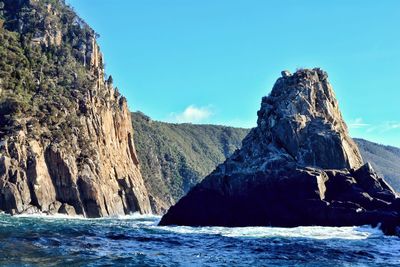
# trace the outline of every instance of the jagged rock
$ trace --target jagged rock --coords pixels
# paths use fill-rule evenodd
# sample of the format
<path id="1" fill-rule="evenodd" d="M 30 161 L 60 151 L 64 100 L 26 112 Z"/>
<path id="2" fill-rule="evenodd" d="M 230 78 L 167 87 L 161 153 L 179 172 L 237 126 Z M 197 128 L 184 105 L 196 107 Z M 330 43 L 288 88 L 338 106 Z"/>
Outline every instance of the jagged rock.
<path id="1" fill-rule="evenodd" d="M 58 213 L 67 215 L 74 216 L 76 215 L 76 211 L 74 207 L 69 205 L 65 203 L 63 204 L 62 204 L 58 211 Z"/>
<path id="2" fill-rule="evenodd" d="M 53 213 L 51 205 L 56 201 L 73 206 L 77 214 L 94 217 L 122 214 L 127 214 L 138 211 L 144 213 L 150 213 L 150 206 L 146 188 L 142 179 L 132 138 L 133 134 L 129 112 L 125 101 L 117 109 L 101 107 L 91 102 L 88 108 L 89 114 L 81 118 L 82 123 L 85 127 L 81 129 L 80 134 L 86 136 L 90 142 L 87 146 L 91 147 L 94 151 L 92 165 L 85 164 L 81 167 L 77 165 L 79 151 L 70 150 L 68 146 L 54 146 L 46 141 L 40 142 L 27 137 L 25 132 L 21 131 L 17 137 L 3 140 L 3 144 L 0 156 L 0 209 L 7 212 L 24 213 L 29 205 L 34 205 L 42 212 Z M 79 144 L 74 141 L 73 145 L 79 148 Z"/>
<path id="3" fill-rule="evenodd" d="M 56 201 L 73 206 L 78 214 L 90 217 L 97 217 L 135 212 L 150 213 L 150 205 L 146 189 L 139 168 L 135 149 L 132 138 L 133 134 L 129 112 L 125 101 L 114 110 L 112 105 L 108 108 L 93 101 L 88 104 L 88 116 L 81 116 L 82 127 L 79 134 L 86 136 L 91 142 L 83 145 L 91 147 L 93 151 L 91 166 L 85 164 L 81 167 L 77 165 L 79 151 L 70 150 L 68 146 L 56 146 L 46 141 L 40 142 L 27 137 L 25 132 L 21 131 L 16 137 L 3 140 L 0 162 L 0 209 L 8 212 L 25 213 L 27 206 L 33 204 L 42 212 L 52 212 L 51 204 Z M 73 145 L 79 148 L 79 144 L 74 141 Z M 110 99 L 110 104 L 118 100 Z"/>
<path id="4" fill-rule="evenodd" d="M 269 96 L 263 98 L 258 115 L 257 125 L 243 141 L 243 146 L 171 208 L 161 221 L 161 226 L 171 224 L 201 226 L 277 226 L 288 227 L 312 225 L 335 226 L 361 225 L 366 224 L 376 225 L 381 223 L 385 233 L 394 234 L 400 223 L 400 200 L 386 182 L 378 176 L 368 163 L 364 165 L 357 147 L 348 134 L 346 125 L 342 118 L 333 90 L 327 79 L 327 74 L 319 69 L 306 69 L 278 79 Z"/>
<path id="5" fill-rule="evenodd" d="M 291 76 L 293 74 L 289 73 L 291 72 L 286 70 L 281 72 L 282 77 L 286 78 L 287 77 Z"/>

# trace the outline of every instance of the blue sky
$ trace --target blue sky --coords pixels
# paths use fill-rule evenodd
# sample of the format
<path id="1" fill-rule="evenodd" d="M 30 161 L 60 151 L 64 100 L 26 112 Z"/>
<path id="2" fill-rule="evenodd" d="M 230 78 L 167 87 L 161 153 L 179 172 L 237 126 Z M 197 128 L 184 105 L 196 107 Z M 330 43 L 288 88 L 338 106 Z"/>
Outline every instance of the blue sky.
<path id="1" fill-rule="evenodd" d="M 66 0 L 101 36 L 99 42 L 105 57 L 107 74 L 112 74 L 115 83 L 127 98 L 132 111 L 140 110 L 157 120 L 175 122 L 190 121 L 196 123 L 212 123 L 244 127 L 256 126 L 256 113 L 259 108 L 261 97 L 269 93 L 281 70 L 287 69 L 293 71 L 301 67 L 320 67 L 328 72 L 342 111 L 353 137 L 360 137 L 384 144 L 400 146 L 400 1 L 344 0 L 329 1 L 311 0 L 298 1 L 294 0 L 138 0 Z"/>

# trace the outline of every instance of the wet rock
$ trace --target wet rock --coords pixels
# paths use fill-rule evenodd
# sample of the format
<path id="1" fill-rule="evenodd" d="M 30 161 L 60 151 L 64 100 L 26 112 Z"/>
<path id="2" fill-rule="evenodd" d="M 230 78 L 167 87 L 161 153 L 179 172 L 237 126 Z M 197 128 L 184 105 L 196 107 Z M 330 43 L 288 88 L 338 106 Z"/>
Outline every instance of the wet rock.
<path id="1" fill-rule="evenodd" d="M 77 214 L 74 207 L 65 203 L 63 204 L 62 204 L 58 211 L 58 213 L 72 216 L 76 216 Z"/>

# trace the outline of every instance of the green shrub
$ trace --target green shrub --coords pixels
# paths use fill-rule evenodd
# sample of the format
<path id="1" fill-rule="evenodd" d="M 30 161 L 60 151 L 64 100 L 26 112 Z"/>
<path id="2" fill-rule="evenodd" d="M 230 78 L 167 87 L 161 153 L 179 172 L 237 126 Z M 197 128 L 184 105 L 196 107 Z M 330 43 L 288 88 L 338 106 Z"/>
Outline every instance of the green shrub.
<path id="1" fill-rule="evenodd" d="M 0 102 L 0 116 L 5 117 L 3 116 L 12 115 L 20 115 L 28 111 L 29 109 L 29 104 L 26 100 L 17 98 L 18 97 L 4 97 Z"/>

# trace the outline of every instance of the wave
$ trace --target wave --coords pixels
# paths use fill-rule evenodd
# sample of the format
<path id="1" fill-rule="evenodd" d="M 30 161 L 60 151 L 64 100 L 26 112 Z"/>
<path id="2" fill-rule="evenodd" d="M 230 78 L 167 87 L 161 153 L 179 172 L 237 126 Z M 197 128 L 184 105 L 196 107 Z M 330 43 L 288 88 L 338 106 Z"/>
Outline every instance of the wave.
<path id="1" fill-rule="evenodd" d="M 13 216 L 0 214 L 0 247 L 5 258 L 0 257 L 0 265 L 8 265 L 17 266 L 26 264 L 30 265 L 34 259 L 38 264 L 75 265 L 137 265 L 228 266 L 261 265 L 286 266 L 290 265 L 311 266 L 400 266 L 400 238 L 384 236 L 380 230 L 369 226 L 355 227 L 325 227 L 315 226 L 288 228 L 270 227 L 239 227 L 235 228 L 217 227 L 157 226 L 161 216 L 136 214 L 93 219 L 61 215 L 38 214 Z"/>
<path id="2" fill-rule="evenodd" d="M 49 220 L 53 221 L 64 220 L 71 220 L 96 221 L 103 223 L 113 222 L 117 223 L 123 221 L 128 223 L 133 227 L 140 226 L 145 226 L 155 230 L 159 230 L 179 234 L 195 234 L 218 235 L 226 237 L 243 238 L 273 238 L 277 237 L 286 238 L 307 238 L 324 240 L 325 239 L 336 239 L 359 240 L 376 237 L 381 237 L 385 235 L 378 227 L 374 228 L 370 226 L 352 227 L 333 227 L 311 226 L 304 226 L 291 228 L 271 227 L 201 227 L 179 226 L 157 226 L 162 216 L 151 214 L 146 214 L 134 213 L 129 215 L 120 215 L 97 218 L 86 218 L 82 216 L 72 216 L 61 214 L 50 215 L 46 214 L 27 214 L 15 215 L 16 218 L 28 218 Z M 12 216 L 3 214 L 2 216 Z"/>
<path id="3" fill-rule="evenodd" d="M 105 219 L 105 220 L 109 219 L 113 219 L 130 220 L 160 220 L 161 218 L 161 216 L 160 215 L 150 214 L 142 214 L 138 212 L 133 213 L 128 215 L 119 215 L 104 217 L 95 219 L 98 220 L 100 220 Z"/>
<path id="4" fill-rule="evenodd" d="M 87 218 L 81 215 L 72 215 L 58 214 L 60 213 L 54 214 L 39 213 L 29 214 L 20 214 L 11 216 L 3 212 L 0 215 L 13 217 L 20 218 L 30 218 L 47 219 L 60 220 L 58 219 L 66 220 L 64 219 L 70 220 L 68 219 L 75 220 L 93 220 L 97 221 L 108 220 L 138 220 L 138 221 L 142 220 L 153 221 L 158 222 L 161 218 L 161 216 L 152 214 L 141 214 L 138 212 L 127 215 L 116 215 L 108 216 L 97 218 Z"/>
<path id="5" fill-rule="evenodd" d="M 66 219 L 83 220 L 88 219 L 80 215 L 73 215 L 57 214 L 59 213 L 55 214 L 38 213 L 33 213 L 35 214 L 22 214 L 12 215 L 14 216 L 8 215 L 8 216 L 12 217 L 21 218 L 29 218 L 48 219 Z M 3 215 L 7 215 L 8 214 L 1 214 Z"/>
<path id="6" fill-rule="evenodd" d="M 222 227 L 198 227 L 176 226 L 162 226 L 160 228 L 166 231 L 182 234 L 206 234 L 219 235 L 227 237 L 258 238 L 270 238 L 274 237 L 291 238 L 298 238 L 327 239 L 336 239 L 359 240 L 375 237 L 380 237 L 384 236 L 383 232 L 378 228 L 374 228 L 370 226 L 352 227 L 332 227 L 310 226 L 304 226 L 291 228 L 269 227 L 236 227 L 232 228 Z"/>

